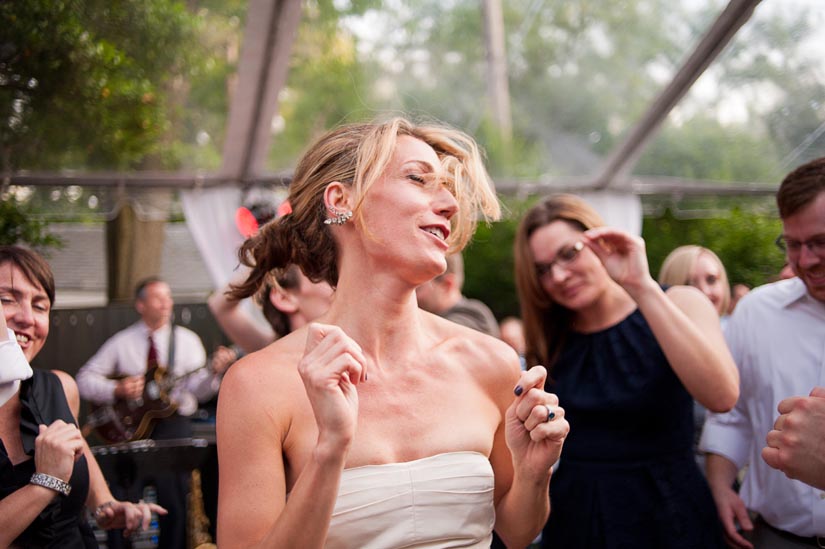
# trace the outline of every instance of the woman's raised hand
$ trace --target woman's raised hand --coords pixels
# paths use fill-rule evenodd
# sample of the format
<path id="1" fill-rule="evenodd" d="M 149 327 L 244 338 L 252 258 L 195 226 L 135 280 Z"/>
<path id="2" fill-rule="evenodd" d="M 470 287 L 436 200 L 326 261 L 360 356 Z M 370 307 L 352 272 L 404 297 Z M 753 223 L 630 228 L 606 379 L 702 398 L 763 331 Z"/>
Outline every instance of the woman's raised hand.
<path id="1" fill-rule="evenodd" d="M 311 322 L 308 327 L 307 341 L 304 354 L 298 365 L 298 369 L 307 392 L 319 430 L 319 443 L 330 442 L 334 449 L 348 447 L 354 435 L 357 422 L 358 406 L 357 384 L 367 379 L 366 361 L 360 346 L 339 327 Z"/>
<path id="2" fill-rule="evenodd" d="M 506 413 L 505 439 L 513 457 L 514 467 L 524 471 L 536 478 L 542 478 L 559 458 L 566 437 L 569 431 L 569 425 L 556 395 L 544 391 L 544 385 L 547 375 L 546 369 L 542 366 L 535 366 L 522 373 L 514 392 L 516 397 Z"/>
<path id="3" fill-rule="evenodd" d="M 39 433 L 35 440 L 35 468 L 36 472 L 55 477 L 66 482 L 71 478 L 75 462 L 83 454 L 83 438 L 77 426 L 58 419 L 48 426 L 40 424 Z"/>
<path id="4" fill-rule="evenodd" d="M 653 281 L 649 271 L 644 240 L 621 230 L 608 227 L 600 227 L 583 232 L 583 241 L 600 259 L 611 278 L 628 291 L 632 293 L 635 289 L 644 287 Z"/>

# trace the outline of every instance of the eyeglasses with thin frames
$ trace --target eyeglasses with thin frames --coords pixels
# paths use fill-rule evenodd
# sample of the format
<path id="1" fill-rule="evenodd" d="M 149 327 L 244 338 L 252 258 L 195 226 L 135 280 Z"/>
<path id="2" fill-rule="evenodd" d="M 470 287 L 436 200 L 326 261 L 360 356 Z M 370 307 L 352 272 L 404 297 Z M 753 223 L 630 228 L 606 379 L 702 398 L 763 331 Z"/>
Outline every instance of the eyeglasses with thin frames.
<path id="1" fill-rule="evenodd" d="M 785 253 L 789 255 L 798 255 L 804 245 L 810 251 L 820 257 L 825 257 L 825 235 L 818 235 L 811 239 L 804 241 L 791 240 L 786 239 L 784 235 L 779 235 L 775 241 L 776 246 Z"/>
<path id="2" fill-rule="evenodd" d="M 578 256 L 584 247 L 583 242 L 579 241 L 572 245 L 567 246 L 558 251 L 557 255 L 552 261 L 545 263 L 535 263 L 536 275 L 540 278 L 550 275 L 554 266 L 565 267 L 572 263 Z"/>

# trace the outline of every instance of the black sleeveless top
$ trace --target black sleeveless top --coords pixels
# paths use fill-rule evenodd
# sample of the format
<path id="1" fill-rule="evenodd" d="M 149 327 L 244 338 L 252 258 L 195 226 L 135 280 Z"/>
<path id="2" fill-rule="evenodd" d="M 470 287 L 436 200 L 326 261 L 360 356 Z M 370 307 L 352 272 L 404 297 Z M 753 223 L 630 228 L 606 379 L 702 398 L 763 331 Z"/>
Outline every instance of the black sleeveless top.
<path id="1" fill-rule="evenodd" d="M 597 333 L 571 333 L 546 384 L 547 390 L 557 394 L 571 428 L 558 467 L 550 483 L 552 510 L 543 535 L 544 546 L 556 549 L 724 549 L 723 533 L 709 488 L 693 457 L 692 447 L 693 431 L 692 398 L 674 372 L 641 312 L 637 310 L 617 324 Z"/>
<path id="2" fill-rule="evenodd" d="M 35 439 L 38 434 L 40 424 L 48 425 L 58 419 L 71 423 L 75 423 L 59 378 L 53 373 L 35 369 L 33 377 L 22 382 L 20 388 L 21 415 L 20 430 L 24 451 L 30 458 L 14 466 L 9 459 L 4 445 L 0 440 L 0 500 L 29 483 L 30 477 L 35 471 Z M 85 457 L 81 457 L 75 464 L 72 476 L 69 482 L 72 487 L 70 496 L 57 496 L 15 541 L 13 547 L 38 549 L 43 548 L 56 548 L 83 549 L 98 546 L 89 525 L 83 519 L 84 508 L 89 489 L 89 473 Z"/>

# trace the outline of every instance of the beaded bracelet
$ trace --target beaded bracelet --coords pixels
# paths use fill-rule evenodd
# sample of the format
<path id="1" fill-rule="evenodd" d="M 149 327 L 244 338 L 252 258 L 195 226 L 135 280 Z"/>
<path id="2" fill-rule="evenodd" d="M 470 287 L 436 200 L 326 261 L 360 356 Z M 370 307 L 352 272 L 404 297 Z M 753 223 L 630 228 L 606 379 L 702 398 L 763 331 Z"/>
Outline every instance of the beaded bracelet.
<path id="1" fill-rule="evenodd" d="M 65 496 L 69 496 L 72 486 L 58 478 L 42 473 L 34 473 L 30 479 L 30 483 L 44 487 L 55 491 Z"/>

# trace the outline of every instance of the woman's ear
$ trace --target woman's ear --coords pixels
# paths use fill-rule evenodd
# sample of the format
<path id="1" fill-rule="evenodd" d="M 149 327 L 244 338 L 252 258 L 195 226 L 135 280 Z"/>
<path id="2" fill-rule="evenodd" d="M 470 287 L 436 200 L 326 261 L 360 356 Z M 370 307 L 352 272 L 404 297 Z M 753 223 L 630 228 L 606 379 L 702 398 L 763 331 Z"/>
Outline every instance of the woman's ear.
<path id="1" fill-rule="evenodd" d="M 349 187 L 335 180 L 327 185 L 324 192 L 324 197 L 325 207 L 328 211 L 343 212 L 347 212 L 352 210 L 351 197 L 351 193 Z"/>
<path id="2" fill-rule="evenodd" d="M 293 314 L 297 312 L 299 307 L 297 298 L 294 294 L 278 286 L 274 286 L 270 289 L 269 296 L 269 300 L 276 309 L 287 315 Z"/>

